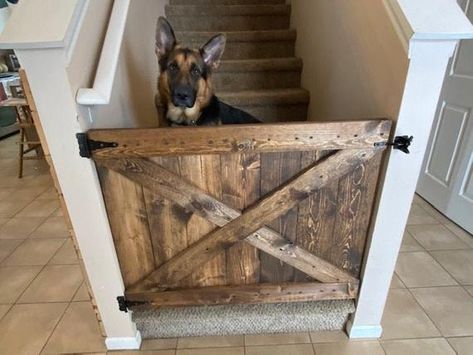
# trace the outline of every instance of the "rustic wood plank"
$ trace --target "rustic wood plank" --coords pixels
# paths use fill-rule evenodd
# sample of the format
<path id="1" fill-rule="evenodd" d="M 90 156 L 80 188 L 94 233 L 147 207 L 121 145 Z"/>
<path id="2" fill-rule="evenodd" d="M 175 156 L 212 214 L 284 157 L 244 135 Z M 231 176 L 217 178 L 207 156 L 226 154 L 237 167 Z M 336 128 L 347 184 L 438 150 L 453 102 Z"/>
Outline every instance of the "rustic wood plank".
<path id="1" fill-rule="evenodd" d="M 154 258 L 143 195 L 143 189 L 140 185 L 113 171 L 101 168 L 98 168 L 98 172 L 114 241 L 125 287 L 132 285 L 150 273 L 155 267 Z"/>
<path id="2" fill-rule="evenodd" d="M 358 290 L 358 284 L 340 283 L 329 283 L 327 284 L 310 282 L 312 283 L 292 283 L 270 284 L 262 284 L 231 286 L 209 287 L 195 289 L 177 290 L 161 292 L 124 292 L 128 301 L 142 301 L 149 302 L 151 306 L 162 307 L 171 307 L 205 305 L 234 304 L 246 304 L 267 303 L 290 302 L 316 301 L 325 300 L 343 300 L 356 298 Z"/>
<path id="3" fill-rule="evenodd" d="M 374 164 L 370 165 L 371 161 L 367 161 L 359 165 L 350 173 L 340 179 L 339 183 L 337 203 L 337 216 L 333 233 L 333 243 L 330 260 L 336 265 L 349 272 L 356 277 L 359 276 L 363 254 L 371 212 L 378 175 L 380 156 L 373 157 Z"/>
<path id="4" fill-rule="evenodd" d="M 234 210 L 196 187 L 184 181 L 177 175 L 157 165 L 145 160 L 111 160 L 101 161 L 100 164 L 119 172 L 149 189 L 176 203 L 186 210 L 200 215 L 217 225 L 222 226 L 241 215 L 240 211 Z M 278 233 L 268 228 L 264 227 L 248 237 L 245 241 L 263 251 L 283 261 L 322 282 L 357 282 L 355 278 L 325 261 L 289 242 Z M 140 169 L 130 169 L 130 164 L 141 166 Z M 147 175 L 140 172 L 146 171 Z"/>
<path id="5" fill-rule="evenodd" d="M 219 164 L 220 156 L 205 156 L 192 155 L 179 157 L 181 177 L 187 180 L 199 188 L 212 194 L 217 197 L 221 195 L 221 183 L 217 177 L 220 170 Z M 225 253 L 221 252 L 212 259 L 200 267 L 191 274 L 191 283 L 192 287 L 197 287 L 221 285 L 226 284 L 225 263 Z M 192 214 L 188 220 L 186 225 L 187 231 L 187 245 L 191 245 L 216 228 L 216 226 L 200 216 L 196 214 Z"/>
<path id="6" fill-rule="evenodd" d="M 300 172 L 301 152 L 284 152 L 282 153 L 274 153 L 262 154 L 261 161 L 261 166 L 262 173 L 261 186 L 262 194 L 266 194 L 291 179 Z M 265 253 L 261 253 L 261 278 L 262 282 L 276 283 L 293 281 L 295 271 L 294 268 L 284 263 L 279 259 Z M 286 238 L 288 242 L 294 243 L 296 239 L 298 205 L 267 225 L 278 232 Z"/>
<path id="7" fill-rule="evenodd" d="M 222 202 L 235 209 L 242 210 L 259 197 L 259 160 L 258 155 L 247 156 L 246 154 L 229 154 L 221 156 L 221 162 Z M 252 246 L 243 242 L 238 242 L 226 251 L 226 270 L 227 282 L 229 285 L 252 284 L 259 282 L 259 259 L 258 250 Z"/>
<path id="8" fill-rule="evenodd" d="M 105 159 L 125 157 L 148 157 L 164 155 L 185 155 L 218 154 L 237 152 L 252 152 L 256 153 L 316 150 L 361 149 L 367 149 L 372 148 L 375 142 L 386 142 L 390 133 L 391 122 L 387 120 L 368 120 L 366 121 L 320 122 L 279 123 L 275 124 L 253 125 L 228 125 L 212 127 L 191 127 L 143 129 L 117 129 L 91 130 L 87 133 L 89 138 L 93 140 L 118 143 L 118 147 L 100 149 L 93 152 L 93 159 Z"/>
<path id="9" fill-rule="evenodd" d="M 377 150 L 347 150 L 338 152 L 318 164 L 310 168 L 301 175 L 278 189 L 248 209 L 244 214 L 217 230 L 209 234 L 195 243 L 153 272 L 140 282 L 137 286 L 146 289 L 154 288 L 159 281 L 160 287 L 168 288 L 173 287 L 180 280 L 198 267 L 212 258 L 222 250 L 226 250 L 239 240 L 244 239 L 270 221 L 291 209 L 300 202 L 335 178 L 345 175 L 355 167 L 377 154 Z M 126 169 L 144 174 L 149 174 L 143 171 L 143 166 L 137 160 L 127 160 Z"/>

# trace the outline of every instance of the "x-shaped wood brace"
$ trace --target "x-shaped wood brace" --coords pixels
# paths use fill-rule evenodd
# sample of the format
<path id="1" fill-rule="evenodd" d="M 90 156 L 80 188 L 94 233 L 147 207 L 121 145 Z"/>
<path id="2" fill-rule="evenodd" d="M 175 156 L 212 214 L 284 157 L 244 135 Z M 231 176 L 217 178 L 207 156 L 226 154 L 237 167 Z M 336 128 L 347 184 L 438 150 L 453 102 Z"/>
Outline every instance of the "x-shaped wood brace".
<path id="1" fill-rule="evenodd" d="M 341 150 L 321 162 L 315 163 L 294 179 L 280 186 L 243 213 L 232 208 L 212 197 L 202 190 L 185 181 L 181 177 L 146 159 L 119 159 L 97 160 L 98 164 L 120 173 L 133 181 L 190 211 L 203 217 L 221 228 L 211 232 L 169 260 L 130 288 L 129 292 L 148 291 L 156 291 L 176 287 L 178 281 L 182 279 L 210 260 L 223 250 L 227 249 L 237 242 L 243 239 L 251 245 L 275 257 L 314 278 L 322 282 L 345 282 L 357 285 L 358 280 L 345 271 L 289 242 L 281 235 L 265 225 L 286 212 L 330 182 L 347 174 L 360 164 L 371 159 L 381 151 L 374 149 L 369 150 Z"/>

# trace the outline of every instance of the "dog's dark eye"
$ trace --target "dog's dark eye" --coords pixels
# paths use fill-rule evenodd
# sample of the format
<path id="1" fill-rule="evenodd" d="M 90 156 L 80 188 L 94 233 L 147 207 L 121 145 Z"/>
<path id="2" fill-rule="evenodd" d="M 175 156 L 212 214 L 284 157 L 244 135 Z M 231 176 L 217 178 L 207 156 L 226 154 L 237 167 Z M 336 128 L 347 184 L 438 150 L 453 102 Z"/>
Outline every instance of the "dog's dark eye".
<path id="1" fill-rule="evenodd" d="M 201 74 L 201 73 L 200 69 L 196 66 L 192 67 L 191 71 L 192 75 L 196 76 L 200 76 Z"/>
<path id="2" fill-rule="evenodd" d="M 172 71 L 176 71 L 178 68 L 177 64 L 174 62 L 170 63 L 168 66 L 168 70 Z"/>

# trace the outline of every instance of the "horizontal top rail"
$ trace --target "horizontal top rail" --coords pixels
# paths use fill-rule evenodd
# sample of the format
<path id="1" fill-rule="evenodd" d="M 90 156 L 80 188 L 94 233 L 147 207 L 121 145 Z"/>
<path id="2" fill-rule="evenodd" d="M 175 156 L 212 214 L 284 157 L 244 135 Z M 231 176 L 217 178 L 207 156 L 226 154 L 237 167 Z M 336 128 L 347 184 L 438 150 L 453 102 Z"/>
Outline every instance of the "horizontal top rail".
<path id="1" fill-rule="evenodd" d="M 206 127 L 189 127 L 133 129 L 103 129 L 91 130 L 87 132 L 89 146 L 96 146 L 91 150 L 93 159 L 108 159 L 128 157 L 142 157 L 208 154 L 216 154 L 253 152 L 257 153 L 287 151 L 322 150 L 358 149 L 373 148 L 387 142 L 390 134 L 391 121 L 380 119 L 378 120 L 331 122 L 309 122 L 245 125 L 230 125 Z"/>
<path id="2" fill-rule="evenodd" d="M 109 104 L 118 62 L 130 4 L 130 0 L 115 0 L 112 11 L 99 62 L 93 86 L 93 88 L 80 88 L 77 93 L 76 102 L 82 105 L 104 105 Z"/>

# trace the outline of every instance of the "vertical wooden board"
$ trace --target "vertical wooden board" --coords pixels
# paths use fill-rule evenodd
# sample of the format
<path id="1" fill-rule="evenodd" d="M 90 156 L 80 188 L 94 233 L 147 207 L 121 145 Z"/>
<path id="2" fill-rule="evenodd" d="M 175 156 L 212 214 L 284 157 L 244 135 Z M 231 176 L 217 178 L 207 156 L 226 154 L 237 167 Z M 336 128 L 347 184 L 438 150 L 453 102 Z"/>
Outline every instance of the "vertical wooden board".
<path id="1" fill-rule="evenodd" d="M 271 153 L 261 154 L 261 195 L 267 194 L 282 184 L 291 179 L 300 172 L 301 162 L 301 152 L 285 152 L 283 153 Z M 262 252 L 260 253 L 261 265 L 261 282 L 278 282 L 293 281 L 295 272 L 294 268 L 267 254 Z M 298 207 L 295 207 L 282 216 L 273 221 L 269 226 L 281 234 L 287 239 L 293 242 L 296 240 L 297 230 Z"/>
<path id="2" fill-rule="evenodd" d="M 187 247 L 187 243 L 186 224 L 183 222 L 191 216 L 184 209 L 163 198 L 159 195 L 144 188 L 145 198 L 149 221 L 151 238 L 155 257 L 155 265 L 159 266 Z M 163 167 L 176 174 L 180 175 L 180 171 L 178 158 L 151 158 L 153 162 Z"/>
<path id="3" fill-rule="evenodd" d="M 299 211 L 297 227 L 297 237 L 296 244 L 313 254 L 327 261 L 331 261 L 332 236 L 336 218 L 337 207 L 338 180 L 334 180 L 328 185 L 299 204 Z M 328 151 L 311 151 L 302 153 L 301 164 L 303 170 L 314 163 L 330 154 Z M 295 281 L 307 281 L 311 278 L 296 270 Z"/>
<path id="4" fill-rule="evenodd" d="M 222 201 L 232 207 L 241 210 L 259 199 L 259 178 L 260 170 L 259 155 L 255 154 L 227 154 L 221 156 L 221 165 Z M 226 271 L 227 285 L 253 284 L 259 282 L 259 254 L 257 249 L 242 241 L 237 243 L 227 250 L 226 255 Z"/>
<path id="5" fill-rule="evenodd" d="M 134 183 L 118 173 L 109 170 L 105 168 L 97 168 L 101 184 L 111 229 L 124 282 L 126 288 L 153 271 L 155 265 L 154 260 L 153 250 L 150 237 L 148 221 L 142 186 L 138 184 Z"/>
<path id="6" fill-rule="evenodd" d="M 221 187 L 219 178 L 220 174 L 220 157 L 216 155 L 193 155 L 191 156 L 182 156 L 179 158 L 180 164 L 181 177 L 187 180 L 194 185 L 202 189 L 218 199 L 221 193 Z M 224 285 L 226 281 L 225 268 L 225 253 L 221 253 L 216 257 L 197 270 L 190 276 L 192 281 L 192 287 L 198 287 Z M 216 226 L 197 215 L 193 214 L 188 220 L 186 225 L 187 233 L 187 246 L 196 242 L 207 234 L 216 229 Z"/>
<path id="7" fill-rule="evenodd" d="M 361 263 L 365 246 L 371 213 L 374 201 L 374 196 L 377 184 L 380 160 L 380 153 L 370 161 L 355 168 L 351 173 L 339 180 L 339 190 L 337 202 L 337 217 L 334 229 L 333 238 L 333 243 L 330 261 L 342 268 L 348 271 L 356 277 L 359 277 L 361 269 Z"/>

